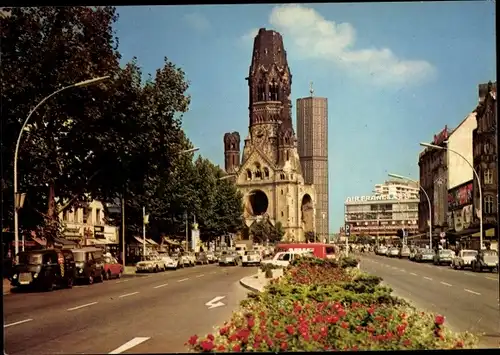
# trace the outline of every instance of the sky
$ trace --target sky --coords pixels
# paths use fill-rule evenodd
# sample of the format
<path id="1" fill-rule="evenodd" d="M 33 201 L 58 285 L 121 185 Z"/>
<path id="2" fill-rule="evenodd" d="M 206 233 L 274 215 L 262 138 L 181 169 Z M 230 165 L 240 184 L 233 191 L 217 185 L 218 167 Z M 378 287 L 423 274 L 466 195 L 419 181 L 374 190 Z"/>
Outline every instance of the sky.
<path id="1" fill-rule="evenodd" d="M 330 232 L 337 232 L 343 224 L 344 202 L 347 196 L 371 195 L 374 185 L 388 180 L 387 173 L 394 173 L 418 179 L 419 142 L 432 140 L 434 135 L 446 126 L 454 128 L 476 107 L 478 100 L 478 84 L 496 80 L 495 18 L 493 1 L 449 2 L 301 4 L 277 5 L 148 6 L 117 8 L 120 16 L 115 27 L 124 63 L 136 56 L 144 72 L 154 74 L 166 57 L 184 70 L 190 83 L 191 107 L 183 119 L 183 126 L 192 143 L 200 149 L 200 154 L 224 167 L 223 136 L 225 132 L 239 131 L 243 139 L 248 133 L 248 86 L 245 79 L 248 75 L 254 37 L 258 28 L 274 29 L 282 34 L 290 68 L 293 76 L 292 101 L 309 95 L 309 85 L 312 80 L 316 96 L 328 98 L 329 142 L 329 210 Z"/>

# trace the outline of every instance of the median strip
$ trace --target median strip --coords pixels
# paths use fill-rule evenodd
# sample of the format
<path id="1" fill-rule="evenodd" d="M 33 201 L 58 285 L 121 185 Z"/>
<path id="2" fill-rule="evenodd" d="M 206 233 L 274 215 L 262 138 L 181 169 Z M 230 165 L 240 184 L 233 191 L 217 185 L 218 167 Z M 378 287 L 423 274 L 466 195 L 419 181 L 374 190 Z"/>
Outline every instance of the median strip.
<path id="1" fill-rule="evenodd" d="M 99 302 L 93 302 L 86 304 L 70 308 L 67 309 L 67 311 L 72 311 L 87 307 L 93 305 L 97 304 Z"/>
<path id="2" fill-rule="evenodd" d="M 134 293 L 123 294 L 125 295 L 120 295 L 119 298 L 122 298 L 134 295 L 140 293 L 138 292 L 132 292 Z"/>
<path id="3" fill-rule="evenodd" d="M 5 328 L 21 324 L 26 323 L 34 320 L 32 319 L 26 319 L 24 320 L 23 320 L 16 322 L 4 325 L 4 329 Z"/>

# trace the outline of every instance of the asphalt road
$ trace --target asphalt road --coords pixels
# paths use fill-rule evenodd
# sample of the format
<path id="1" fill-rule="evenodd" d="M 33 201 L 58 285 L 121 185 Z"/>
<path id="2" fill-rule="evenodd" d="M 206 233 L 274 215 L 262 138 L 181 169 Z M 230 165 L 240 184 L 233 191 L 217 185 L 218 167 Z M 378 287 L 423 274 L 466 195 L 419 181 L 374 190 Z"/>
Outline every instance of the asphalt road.
<path id="1" fill-rule="evenodd" d="M 484 347 L 500 347 L 500 318 L 498 284 L 498 274 L 485 272 L 481 273 L 474 273 L 470 271 L 454 270 L 447 266 L 436 266 L 431 263 L 416 263 L 406 259 L 390 258 L 371 254 L 361 255 L 361 269 L 382 277 L 385 283 L 394 290 L 394 294 L 408 300 L 420 309 L 444 315 L 448 324 L 453 330 L 477 333 L 484 333 L 479 344 Z"/>
<path id="2" fill-rule="evenodd" d="M 186 352 L 184 344 L 191 335 L 196 334 L 203 335 L 212 331 L 215 325 L 220 325 L 229 318 L 241 300 L 245 298 L 248 291 L 239 285 L 239 280 L 244 277 L 256 273 L 256 268 L 230 267 L 220 267 L 215 264 L 143 276 L 107 281 L 89 286 L 76 287 L 71 290 L 59 290 L 49 293 L 14 293 L 4 296 L 4 312 L 5 352 L 10 355 L 15 354 L 124 353 L 151 353 Z M 223 306 L 209 308 L 206 303 L 218 297 Z"/>

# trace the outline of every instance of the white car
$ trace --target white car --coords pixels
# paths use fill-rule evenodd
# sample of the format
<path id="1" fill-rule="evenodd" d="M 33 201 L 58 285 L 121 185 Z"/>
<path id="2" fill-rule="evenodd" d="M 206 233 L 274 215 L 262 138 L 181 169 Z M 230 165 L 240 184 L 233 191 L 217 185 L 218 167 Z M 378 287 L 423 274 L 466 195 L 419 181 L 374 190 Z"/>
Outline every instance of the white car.
<path id="1" fill-rule="evenodd" d="M 452 258 L 451 265 L 450 263 L 451 268 L 456 269 L 463 269 L 466 267 L 471 267 L 472 262 L 476 259 L 478 252 L 477 250 L 471 250 L 465 249 L 459 251 L 458 255 Z"/>
<path id="2" fill-rule="evenodd" d="M 261 258 L 260 252 L 257 250 L 252 250 L 254 251 L 249 251 L 245 252 L 245 254 L 242 258 L 242 266 L 258 265 L 260 264 L 262 259 Z"/>
<path id="3" fill-rule="evenodd" d="M 147 272 L 157 272 L 166 270 L 166 267 L 164 261 L 157 255 L 147 255 L 144 260 L 141 261 L 136 264 L 136 273 Z"/>
<path id="4" fill-rule="evenodd" d="M 386 255 L 390 257 L 398 257 L 399 255 L 399 248 L 395 247 L 390 247 Z"/>
<path id="5" fill-rule="evenodd" d="M 166 253 L 159 253 L 160 257 L 163 261 L 166 269 L 177 269 L 179 265 L 179 260 L 173 257 L 172 257 Z"/>
<path id="6" fill-rule="evenodd" d="M 263 260 L 261 261 L 261 265 L 270 264 L 277 266 L 283 266 L 285 267 L 289 265 L 291 261 L 299 257 L 306 255 L 312 256 L 312 253 L 309 251 L 288 251 L 284 252 L 278 252 L 272 259 L 268 260 Z"/>
<path id="7" fill-rule="evenodd" d="M 379 255 L 386 255 L 386 253 L 388 250 L 389 249 L 385 246 L 379 246 L 376 251 L 376 254 Z"/>

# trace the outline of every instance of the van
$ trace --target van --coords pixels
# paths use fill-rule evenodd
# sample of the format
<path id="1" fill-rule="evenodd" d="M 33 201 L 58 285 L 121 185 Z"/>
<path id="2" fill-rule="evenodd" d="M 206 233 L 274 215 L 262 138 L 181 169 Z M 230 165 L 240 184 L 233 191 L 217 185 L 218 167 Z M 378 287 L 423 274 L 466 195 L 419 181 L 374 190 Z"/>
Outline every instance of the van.
<path id="1" fill-rule="evenodd" d="M 101 249 L 94 247 L 86 247 L 79 249 L 73 249 L 72 252 L 74 256 L 76 270 L 75 274 L 77 279 L 84 280 L 89 284 L 93 284 L 95 280 L 96 281 L 101 282 L 104 278 L 104 263 L 103 252 Z"/>
<path id="2" fill-rule="evenodd" d="M 305 250 L 297 250 L 279 251 L 275 254 L 273 258 L 269 260 L 262 260 L 261 265 L 271 264 L 272 265 L 285 267 L 289 265 L 291 261 L 303 256 L 312 256 L 312 252 L 304 249 Z"/>
<path id="3" fill-rule="evenodd" d="M 282 251 L 304 251 L 311 252 L 315 257 L 325 259 L 334 259 L 339 258 L 333 245 L 321 243 L 280 243 L 275 248 L 277 252 Z"/>

